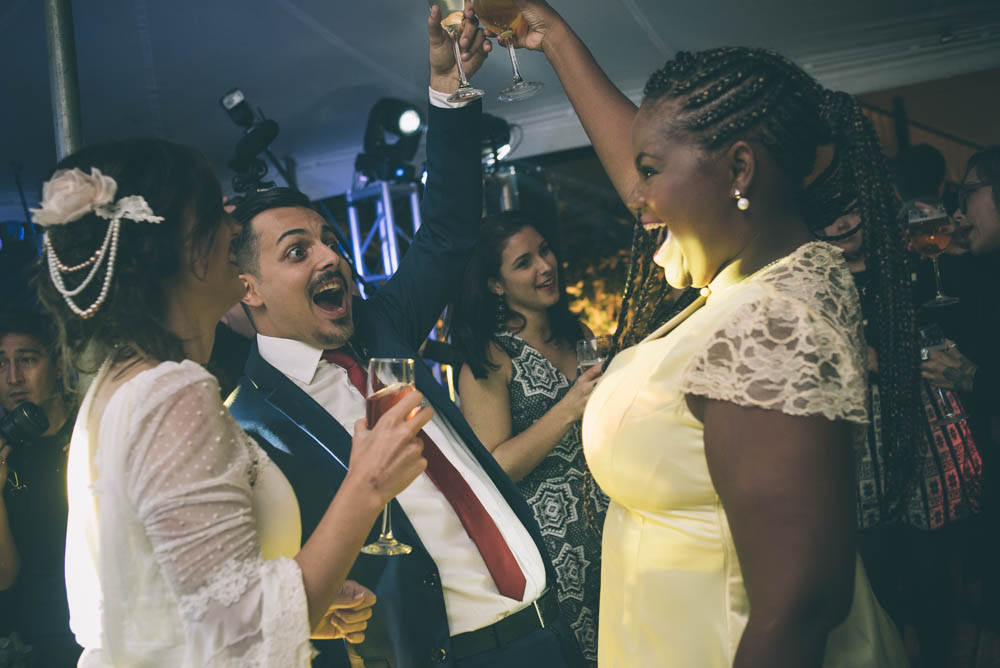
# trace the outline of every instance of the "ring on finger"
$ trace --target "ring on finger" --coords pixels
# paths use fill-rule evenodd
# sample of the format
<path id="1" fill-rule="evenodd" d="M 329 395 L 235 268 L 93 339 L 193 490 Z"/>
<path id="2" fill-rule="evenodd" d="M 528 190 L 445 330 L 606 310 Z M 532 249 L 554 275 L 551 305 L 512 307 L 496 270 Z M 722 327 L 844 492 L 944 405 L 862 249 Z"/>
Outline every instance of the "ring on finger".
<path id="1" fill-rule="evenodd" d="M 928 361 L 929 359 L 929 350 L 926 348 L 921 348 L 920 351 L 920 359 L 923 361 Z"/>

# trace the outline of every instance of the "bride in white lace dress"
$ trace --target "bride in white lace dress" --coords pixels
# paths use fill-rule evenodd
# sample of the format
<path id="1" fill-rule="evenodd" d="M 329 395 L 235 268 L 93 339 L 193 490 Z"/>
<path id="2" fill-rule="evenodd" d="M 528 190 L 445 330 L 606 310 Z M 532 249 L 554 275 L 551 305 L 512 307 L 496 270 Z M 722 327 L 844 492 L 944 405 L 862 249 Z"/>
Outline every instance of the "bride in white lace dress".
<path id="1" fill-rule="evenodd" d="M 402 401 L 370 431 L 357 424 L 349 474 L 314 534 L 302 548 L 297 499 L 283 474 L 233 420 L 221 402 L 217 381 L 203 368 L 213 345 L 215 324 L 244 291 L 229 257 L 229 244 L 239 229 L 222 207 L 220 187 L 203 156 L 193 149 L 157 140 L 132 140 L 89 147 L 63 160 L 46 187 L 34 220 L 47 227 L 45 250 L 50 275 L 38 287 L 44 303 L 57 317 L 68 359 L 105 359 L 85 396 L 72 436 L 68 477 L 69 505 L 66 570 L 72 629 L 84 649 L 80 666 L 307 666 L 312 656 L 310 635 L 359 641 L 375 599 L 369 590 L 344 580 L 383 504 L 412 481 L 425 466 L 415 434 L 430 417 L 430 408 L 405 418 L 421 402 L 417 392 Z"/>

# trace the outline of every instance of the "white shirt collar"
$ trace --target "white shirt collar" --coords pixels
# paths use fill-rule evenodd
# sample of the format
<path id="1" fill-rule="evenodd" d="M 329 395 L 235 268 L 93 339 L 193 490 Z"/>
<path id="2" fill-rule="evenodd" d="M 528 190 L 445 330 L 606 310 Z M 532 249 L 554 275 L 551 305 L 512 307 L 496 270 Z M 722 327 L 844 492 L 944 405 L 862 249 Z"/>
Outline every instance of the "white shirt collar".
<path id="1" fill-rule="evenodd" d="M 301 341 L 291 339 L 266 336 L 258 333 L 257 338 L 258 349 L 262 358 L 286 376 L 305 384 L 311 384 L 323 352 L 324 351 Z"/>

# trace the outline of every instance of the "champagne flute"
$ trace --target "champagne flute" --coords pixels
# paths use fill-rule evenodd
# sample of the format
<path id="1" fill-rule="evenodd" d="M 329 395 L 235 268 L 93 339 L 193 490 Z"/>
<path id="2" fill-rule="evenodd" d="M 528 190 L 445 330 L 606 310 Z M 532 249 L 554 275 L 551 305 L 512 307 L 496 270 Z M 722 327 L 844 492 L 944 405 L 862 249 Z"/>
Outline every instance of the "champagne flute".
<path id="1" fill-rule="evenodd" d="M 926 307 L 941 307 L 958 303 L 958 299 L 944 294 L 941 281 L 938 257 L 951 242 L 954 226 L 946 212 L 944 205 L 939 200 L 929 198 L 921 200 L 914 200 L 904 203 L 901 212 L 902 221 L 906 226 L 908 238 L 912 249 L 920 255 L 932 261 L 936 286 L 936 296 L 922 305 Z"/>
<path id="2" fill-rule="evenodd" d="M 579 368 L 581 374 L 585 372 L 592 367 L 603 363 L 607 357 L 611 347 L 612 337 L 605 335 L 592 339 L 576 341 L 576 350 Z"/>
<path id="3" fill-rule="evenodd" d="M 429 7 L 438 6 L 442 17 L 441 26 L 447 33 L 453 45 L 455 58 L 459 75 L 459 87 L 457 91 L 447 98 L 450 102 L 469 101 L 482 97 L 486 92 L 481 89 L 473 87 L 469 82 L 463 65 L 459 43 L 464 16 L 465 0 L 428 0 Z"/>
<path id="4" fill-rule="evenodd" d="M 415 389 L 414 382 L 414 360 L 409 358 L 372 358 L 369 363 L 366 391 L 366 416 L 369 430 L 374 427 L 379 418 L 407 394 Z M 413 548 L 396 540 L 392 534 L 390 507 L 387 503 L 383 511 L 380 535 L 376 541 L 363 547 L 362 552 L 366 554 L 392 556 L 409 554 Z"/>
<path id="5" fill-rule="evenodd" d="M 544 85 L 539 82 L 526 82 L 521 76 L 514 47 L 513 40 L 515 29 L 523 20 L 521 12 L 514 0 L 473 0 L 473 7 L 483 26 L 497 34 L 508 50 L 512 66 L 514 83 L 500 92 L 498 99 L 502 102 L 512 102 L 527 99 L 537 94 Z"/>

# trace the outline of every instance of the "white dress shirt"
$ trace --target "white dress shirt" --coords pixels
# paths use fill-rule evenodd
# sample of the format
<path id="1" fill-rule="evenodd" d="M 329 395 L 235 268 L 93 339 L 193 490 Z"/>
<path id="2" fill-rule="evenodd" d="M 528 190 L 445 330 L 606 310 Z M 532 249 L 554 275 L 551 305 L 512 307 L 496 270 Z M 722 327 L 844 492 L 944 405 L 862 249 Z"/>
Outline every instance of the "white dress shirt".
<path id="1" fill-rule="evenodd" d="M 424 472 L 396 498 L 437 566 L 440 575 L 450 632 L 454 635 L 488 626 L 525 607 L 540 596 L 547 583 L 543 560 L 532 538 L 487 474 L 444 417 L 437 413 L 423 429 L 465 480 L 494 521 L 525 575 L 526 586 L 522 601 L 515 601 L 500 594 L 476 546 L 467 533 L 449 502 Z M 257 340 L 261 356 L 319 403 L 353 436 L 355 421 L 365 417 L 365 399 L 351 381 L 344 369 L 320 359 L 323 351 L 300 341 L 258 335 Z"/>

